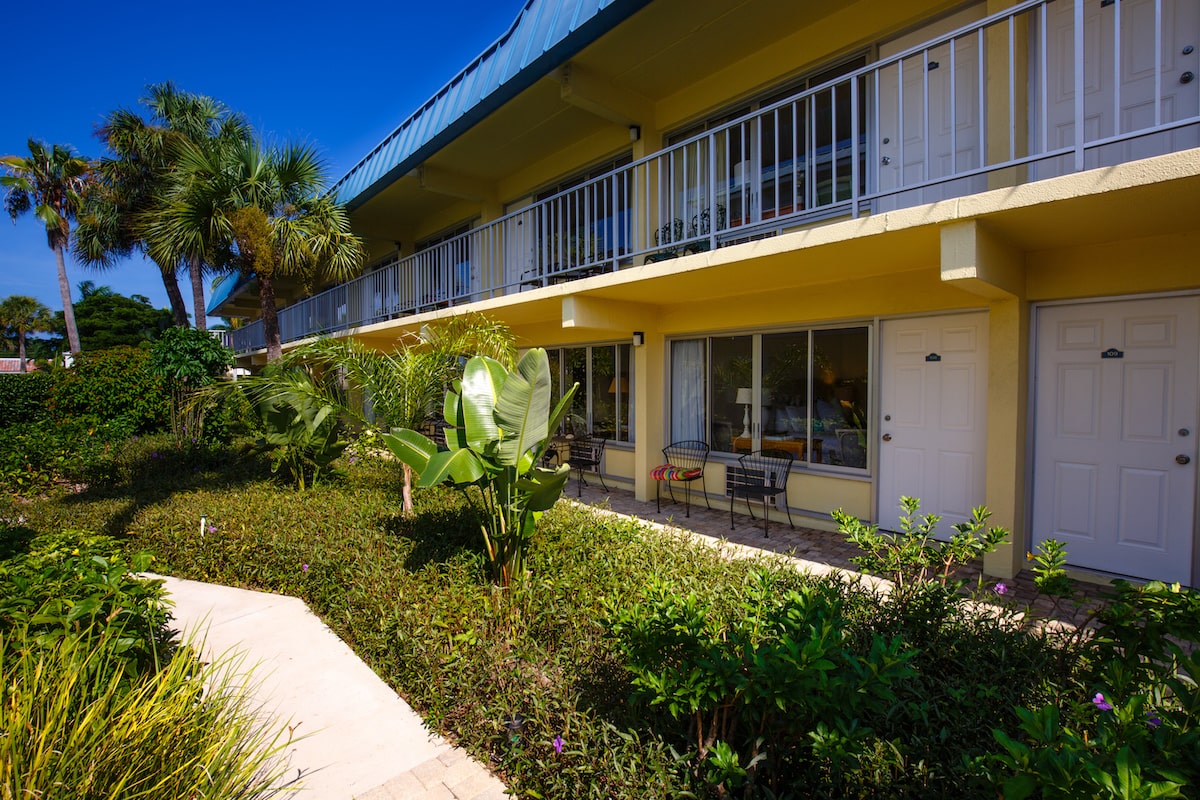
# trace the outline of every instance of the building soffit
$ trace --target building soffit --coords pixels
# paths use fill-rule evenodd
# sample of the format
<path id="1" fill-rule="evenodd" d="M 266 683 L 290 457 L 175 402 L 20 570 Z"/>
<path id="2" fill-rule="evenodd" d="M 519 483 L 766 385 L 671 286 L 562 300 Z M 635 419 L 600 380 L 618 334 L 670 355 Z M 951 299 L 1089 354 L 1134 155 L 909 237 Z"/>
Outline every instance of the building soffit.
<path id="1" fill-rule="evenodd" d="M 509 30 L 449 82 L 347 173 L 333 188 L 333 194 L 353 210 L 409 172 L 470 127 L 538 81 L 596 39 L 646 5 L 651 0 L 528 0 Z"/>

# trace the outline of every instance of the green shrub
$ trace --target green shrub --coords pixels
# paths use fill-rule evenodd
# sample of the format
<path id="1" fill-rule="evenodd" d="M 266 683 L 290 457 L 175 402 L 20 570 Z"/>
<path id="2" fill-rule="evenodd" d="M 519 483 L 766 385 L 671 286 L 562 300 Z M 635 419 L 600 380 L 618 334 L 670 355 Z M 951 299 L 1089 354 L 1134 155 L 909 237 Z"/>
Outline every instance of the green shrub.
<path id="1" fill-rule="evenodd" d="M 682 595 L 669 583 L 653 582 L 632 605 L 610 599 L 610 626 L 638 697 L 650 707 L 660 706 L 684 726 L 679 746 L 695 752 L 695 769 L 722 794 L 744 786 L 747 797 L 757 782 L 776 794 L 791 786 L 805 785 L 845 796 L 848 767 L 858 762 L 871 736 L 870 719 L 883 716 L 897 699 L 892 687 L 913 675 L 902 642 L 875 636 L 861 654 L 852 651 L 838 585 L 831 583 L 784 590 L 770 570 L 752 572 L 736 593 L 737 604 L 725 605 L 692 592 Z"/>
<path id="2" fill-rule="evenodd" d="M 52 377 L 46 372 L 31 372 L 24 374 L 0 374 L 0 429 L 19 423 L 26 423 L 39 421 L 45 417 L 52 387 Z"/>
<path id="3" fill-rule="evenodd" d="M 72 530 L 61 534 L 33 537 L 27 544 L 27 552 L 16 551 L 0 562 L 0 635 L 12 635 L 18 631 L 26 642 L 42 648 L 52 648 L 67 639 L 85 639 L 106 631 L 119 631 L 104 638 L 113 660 L 127 666 L 135 675 L 153 672 L 173 648 L 173 636 L 168 628 L 169 614 L 165 607 L 161 581 L 142 580 L 133 575 L 148 568 L 151 557 L 145 553 L 123 558 L 113 540 Z M 13 531 L 4 530 L 4 539 L 15 538 Z"/>
<path id="4" fill-rule="evenodd" d="M 106 422 L 120 420 L 131 432 L 138 433 L 165 429 L 169 421 L 169 394 L 162 379 L 152 373 L 149 366 L 151 355 L 148 349 L 123 346 L 100 351 L 80 354 L 71 368 L 57 371 L 50 404 L 50 411 L 57 420 L 67 417 L 88 417 Z"/>
<path id="5" fill-rule="evenodd" d="M 18 424 L 0 429 L 0 491 L 24 495 L 35 494 L 60 481 L 86 481 L 94 478 L 98 470 L 102 471 L 107 456 L 121 443 L 127 441 L 129 432 L 122 419 L 106 422 L 91 418 L 72 418 L 56 423 L 46 421 Z"/>

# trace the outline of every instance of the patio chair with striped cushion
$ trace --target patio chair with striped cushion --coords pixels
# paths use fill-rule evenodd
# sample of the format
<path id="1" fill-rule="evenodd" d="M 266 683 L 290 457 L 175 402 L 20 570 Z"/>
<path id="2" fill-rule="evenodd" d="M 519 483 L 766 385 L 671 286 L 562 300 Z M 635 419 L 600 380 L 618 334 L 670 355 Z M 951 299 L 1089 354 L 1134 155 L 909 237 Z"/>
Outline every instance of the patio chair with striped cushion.
<path id="1" fill-rule="evenodd" d="M 661 483 L 666 481 L 673 502 L 677 502 L 673 493 L 673 482 L 684 483 L 685 493 L 685 516 L 690 517 L 690 486 L 693 481 L 700 480 L 703 487 L 704 469 L 710 449 L 707 443 L 697 440 L 684 440 L 669 444 L 662 451 L 667 462 L 651 470 L 650 476 L 656 483 L 656 506 L 661 513 Z M 706 505 L 711 510 L 707 495 L 704 493 Z"/>

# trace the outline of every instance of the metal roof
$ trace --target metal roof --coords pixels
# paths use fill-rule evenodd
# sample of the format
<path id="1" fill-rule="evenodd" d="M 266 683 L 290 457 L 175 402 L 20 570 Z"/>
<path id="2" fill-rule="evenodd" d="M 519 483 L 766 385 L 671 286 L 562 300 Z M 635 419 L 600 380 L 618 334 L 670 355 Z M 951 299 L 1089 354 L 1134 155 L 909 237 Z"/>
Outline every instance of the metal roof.
<path id="1" fill-rule="evenodd" d="M 336 198 L 353 208 L 361 205 L 397 178 L 405 174 L 448 143 L 652 0 L 528 0 L 511 27 L 341 178 L 331 191 Z"/>

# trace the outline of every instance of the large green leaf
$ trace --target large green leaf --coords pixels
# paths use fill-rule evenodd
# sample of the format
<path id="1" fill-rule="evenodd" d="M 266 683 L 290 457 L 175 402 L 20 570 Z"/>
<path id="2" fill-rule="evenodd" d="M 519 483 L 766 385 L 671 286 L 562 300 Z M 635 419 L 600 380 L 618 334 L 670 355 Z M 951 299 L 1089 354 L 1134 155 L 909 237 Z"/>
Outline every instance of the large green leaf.
<path id="1" fill-rule="evenodd" d="M 382 439 L 399 461 L 407 465 L 418 475 L 422 475 L 427 468 L 430 458 L 438 452 L 437 445 L 425 436 L 415 431 L 402 428 L 393 428 L 390 433 L 383 434 Z"/>
<path id="2" fill-rule="evenodd" d="M 566 464 L 554 470 L 536 468 L 532 469 L 528 476 L 517 482 L 517 487 L 527 494 L 526 509 L 530 511 L 545 511 L 552 507 L 558 500 L 568 479 L 570 470 Z"/>
<path id="3" fill-rule="evenodd" d="M 444 429 L 448 449 L 462 449 L 467 447 L 464 429 L 465 422 L 462 416 L 462 409 L 459 392 L 461 383 L 457 380 L 453 383 L 455 388 L 446 392 L 443 407 L 443 419 L 450 426 Z"/>
<path id="4" fill-rule="evenodd" d="M 559 430 L 562 421 L 567 414 L 573 399 L 579 388 L 579 383 L 575 382 L 570 388 L 562 397 L 552 413 L 548 427 L 551 432 Z"/>
<path id="5" fill-rule="evenodd" d="M 495 409 L 495 417 L 503 434 L 497 453 L 500 464 L 517 465 L 526 451 L 543 442 L 548 436 L 548 420 L 550 408 L 551 380 L 547 354 L 543 348 L 534 348 L 525 353 L 499 393 Z"/>
<path id="6" fill-rule="evenodd" d="M 495 414 L 496 403 L 504 382 L 503 378 L 497 381 L 498 374 L 492 369 L 491 365 L 499 366 L 499 374 L 504 375 L 503 367 L 493 360 L 482 356 L 477 356 L 468 360 L 463 373 L 460 412 L 463 416 L 468 447 L 478 452 L 485 452 L 487 445 L 501 437 Z"/>
<path id="7" fill-rule="evenodd" d="M 436 452 L 429 460 L 426 468 L 420 475 L 419 486 L 429 487 L 438 485 L 448 480 L 460 485 L 474 483 L 485 475 L 484 467 L 477 455 L 468 448 Z"/>

